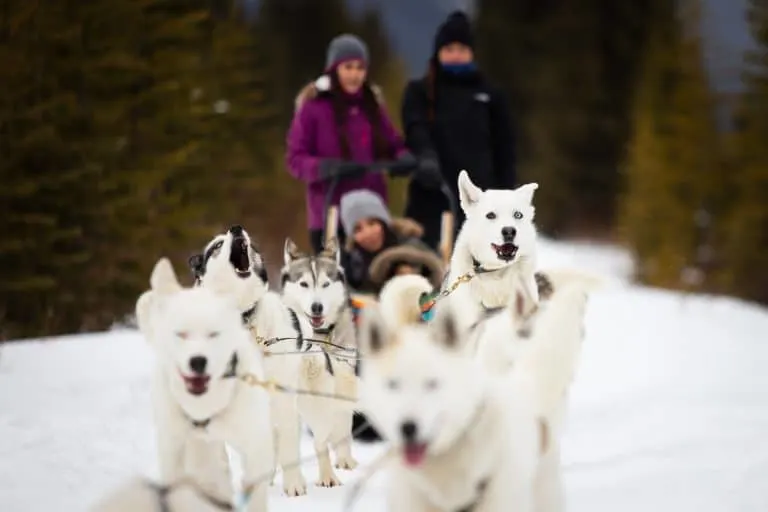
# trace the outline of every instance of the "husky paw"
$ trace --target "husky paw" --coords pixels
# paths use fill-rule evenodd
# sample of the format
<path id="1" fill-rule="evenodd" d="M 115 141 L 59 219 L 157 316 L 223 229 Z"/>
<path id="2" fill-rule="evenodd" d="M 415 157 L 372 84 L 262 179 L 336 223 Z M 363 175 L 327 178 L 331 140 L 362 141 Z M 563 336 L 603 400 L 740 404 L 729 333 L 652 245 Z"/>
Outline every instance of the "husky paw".
<path id="1" fill-rule="evenodd" d="M 329 475 L 321 476 L 319 480 L 316 483 L 317 486 L 322 487 L 335 487 L 343 485 L 335 474 L 331 474 Z"/>
<path id="2" fill-rule="evenodd" d="M 298 478 L 286 479 L 284 476 L 283 489 L 286 496 L 291 497 L 296 497 L 306 495 L 307 493 L 306 483 L 303 478 Z"/>
<path id="3" fill-rule="evenodd" d="M 339 469 L 352 470 L 358 466 L 358 462 L 351 456 L 346 457 L 337 457 L 335 467 Z"/>

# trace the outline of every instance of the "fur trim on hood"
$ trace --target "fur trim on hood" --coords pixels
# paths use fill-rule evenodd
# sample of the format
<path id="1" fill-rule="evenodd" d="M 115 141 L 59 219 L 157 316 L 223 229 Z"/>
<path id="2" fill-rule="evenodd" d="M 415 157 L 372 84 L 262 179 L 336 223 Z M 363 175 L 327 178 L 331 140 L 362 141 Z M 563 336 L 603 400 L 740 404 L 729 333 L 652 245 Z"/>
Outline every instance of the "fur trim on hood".
<path id="1" fill-rule="evenodd" d="M 439 288 L 443 280 L 445 269 L 441 258 L 427 246 L 418 240 L 413 240 L 385 250 L 378 254 L 371 263 L 369 269 L 370 282 L 380 287 L 393 271 L 393 265 L 400 263 L 407 263 L 427 271 L 426 276 L 435 289 Z"/>
<path id="2" fill-rule="evenodd" d="M 320 93 L 330 91 L 330 78 L 326 75 L 319 76 L 319 78 L 303 87 L 300 91 L 295 99 L 295 111 L 298 111 L 306 102 L 316 98 Z M 380 105 L 384 105 L 384 100 L 383 93 L 380 87 L 374 84 L 370 84 L 371 89 Z"/>
<path id="3" fill-rule="evenodd" d="M 403 217 L 404 218 L 394 218 L 390 224 L 390 228 L 395 235 L 401 238 L 421 238 L 424 232 L 424 230 L 420 223 L 412 219 Z"/>

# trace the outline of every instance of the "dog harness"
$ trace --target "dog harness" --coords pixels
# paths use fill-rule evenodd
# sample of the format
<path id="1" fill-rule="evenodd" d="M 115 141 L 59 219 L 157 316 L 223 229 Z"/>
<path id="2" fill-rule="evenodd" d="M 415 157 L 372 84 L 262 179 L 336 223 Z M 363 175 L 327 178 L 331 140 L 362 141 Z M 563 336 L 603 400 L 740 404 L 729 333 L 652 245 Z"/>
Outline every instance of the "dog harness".
<path id="1" fill-rule="evenodd" d="M 456 512 L 472 512 L 478 507 L 482 500 L 485 492 L 490 482 L 490 478 L 487 478 L 480 481 L 477 486 L 477 494 L 475 498 L 472 502 L 465 506 L 457 510 Z"/>
<path id="2" fill-rule="evenodd" d="M 183 485 L 189 485 L 193 488 L 195 493 L 201 498 L 217 509 L 224 511 L 233 511 L 235 510 L 231 503 L 219 499 L 203 491 L 198 487 L 187 482 L 183 482 L 169 486 L 160 485 L 153 482 L 148 481 L 144 484 L 156 493 L 159 512 L 173 512 L 170 506 L 169 499 L 169 494 L 174 491 L 176 487 Z"/>

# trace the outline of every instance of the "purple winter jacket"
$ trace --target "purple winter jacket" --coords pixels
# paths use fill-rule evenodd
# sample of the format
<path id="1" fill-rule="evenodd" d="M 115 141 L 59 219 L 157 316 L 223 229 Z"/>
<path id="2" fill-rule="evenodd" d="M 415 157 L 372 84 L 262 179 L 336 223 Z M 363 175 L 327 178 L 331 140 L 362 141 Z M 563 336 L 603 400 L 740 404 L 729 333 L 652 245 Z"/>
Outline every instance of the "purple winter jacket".
<path id="1" fill-rule="evenodd" d="M 341 159 L 342 155 L 331 100 L 327 95 L 319 95 L 313 82 L 302 90 L 296 100 L 296 111 L 287 136 L 287 150 L 286 161 L 289 172 L 296 178 L 306 183 L 307 188 L 306 197 L 309 229 L 322 229 L 324 220 L 324 200 L 329 183 L 319 180 L 318 165 L 322 159 Z M 372 128 L 360 106 L 356 106 L 353 101 L 347 122 L 349 146 L 352 160 L 363 163 L 374 162 L 374 149 Z M 352 190 L 367 189 L 380 195 L 386 204 L 388 199 L 385 177 L 382 173 L 372 173 L 359 178 L 342 180 L 336 188 L 331 204 L 338 205 L 341 196 Z M 389 117 L 382 107 L 383 132 L 390 145 L 389 159 L 395 159 L 406 150 L 402 139 L 395 129 Z"/>

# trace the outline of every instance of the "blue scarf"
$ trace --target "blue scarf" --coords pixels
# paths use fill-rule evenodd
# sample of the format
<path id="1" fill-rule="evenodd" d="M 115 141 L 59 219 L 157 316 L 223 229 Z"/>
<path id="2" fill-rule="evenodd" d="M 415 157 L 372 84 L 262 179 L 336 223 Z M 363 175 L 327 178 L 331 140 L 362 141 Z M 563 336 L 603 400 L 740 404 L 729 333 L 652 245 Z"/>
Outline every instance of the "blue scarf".
<path id="1" fill-rule="evenodd" d="M 457 75 L 471 73 L 476 71 L 477 67 L 475 62 L 467 62 L 469 63 L 453 64 L 441 64 L 441 69 L 448 73 Z"/>

